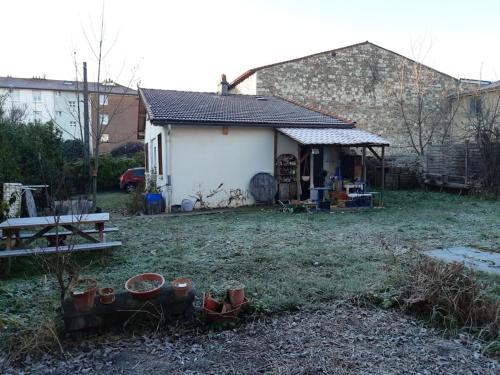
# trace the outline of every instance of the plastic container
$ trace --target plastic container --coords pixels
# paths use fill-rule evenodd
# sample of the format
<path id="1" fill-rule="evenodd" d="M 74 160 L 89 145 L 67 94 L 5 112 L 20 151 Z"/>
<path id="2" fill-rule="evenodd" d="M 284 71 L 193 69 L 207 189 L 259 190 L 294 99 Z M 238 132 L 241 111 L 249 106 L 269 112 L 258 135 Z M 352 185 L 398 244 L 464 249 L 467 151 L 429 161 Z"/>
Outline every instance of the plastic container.
<path id="1" fill-rule="evenodd" d="M 160 214 L 162 211 L 163 205 L 163 201 L 162 194 L 160 193 L 147 193 L 144 195 L 145 203 L 146 214 Z"/>
<path id="2" fill-rule="evenodd" d="M 181 203 L 182 211 L 186 212 L 190 212 L 193 211 L 194 206 L 194 202 L 192 200 L 188 199 L 183 199 Z"/>

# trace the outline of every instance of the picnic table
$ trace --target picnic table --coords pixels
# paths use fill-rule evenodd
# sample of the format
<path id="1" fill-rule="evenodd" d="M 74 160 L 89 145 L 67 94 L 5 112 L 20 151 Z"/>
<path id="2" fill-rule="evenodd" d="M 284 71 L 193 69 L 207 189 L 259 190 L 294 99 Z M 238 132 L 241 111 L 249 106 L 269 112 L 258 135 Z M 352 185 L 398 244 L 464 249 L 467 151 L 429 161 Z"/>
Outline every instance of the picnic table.
<path id="1" fill-rule="evenodd" d="M 105 233 L 117 231 L 117 228 L 105 228 L 105 223 L 109 221 L 109 213 L 98 213 L 94 214 L 69 215 L 37 217 L 17 218 L 10 218 L 0 224 L 0 230 L 2 230 L 2 239 L 5 245 L 5 249 L 0 251 L 0 259 L 6 258 L 6 263 L 2 272 L 7 275 L 10 271 L 11 258 L 39 254 L 49 254 L 78 251 L 100 250 L 120 246 L 121 241 L 105 241 Z M 29 247 L 33 242 L 41 238 L 46 238 L 50 244 L 46 247 Z M 64 243 L 68 235 L 85 239 L 88 243 L 75 243 L 72 238 L 71 244 Z M 94 229 L 84 229 L 84 225 L 93 225 Z M 91 235 L 97 233 L 97 237 Z"/>

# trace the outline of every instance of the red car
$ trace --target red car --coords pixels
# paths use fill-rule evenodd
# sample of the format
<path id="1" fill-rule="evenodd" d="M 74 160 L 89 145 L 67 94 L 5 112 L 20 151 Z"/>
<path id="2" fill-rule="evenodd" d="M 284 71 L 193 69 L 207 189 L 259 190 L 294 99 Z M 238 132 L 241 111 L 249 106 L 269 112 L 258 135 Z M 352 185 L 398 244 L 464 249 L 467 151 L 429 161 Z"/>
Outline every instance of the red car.
<path id="1" fill-rule="evenodd" d="M 133 191 L 139 185 L 144 185 L 145 179 L 145 170 L 142 166 L 137 168 L 131 168 L 124 172 L 119 178 L 120 182 L 120 189 L 124 190 L 129 193 Z"/>

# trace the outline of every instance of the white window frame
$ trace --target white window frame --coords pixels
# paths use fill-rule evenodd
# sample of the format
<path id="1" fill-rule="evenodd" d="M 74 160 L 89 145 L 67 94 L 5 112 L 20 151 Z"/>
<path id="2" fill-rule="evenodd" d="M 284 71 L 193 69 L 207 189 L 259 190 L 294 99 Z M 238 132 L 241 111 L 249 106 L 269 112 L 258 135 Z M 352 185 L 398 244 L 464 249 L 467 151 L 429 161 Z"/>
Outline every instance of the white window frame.
<path id="1" fill-rule="evenodd" d="M 71 109 L 76 109 L 76 101 L 68 101 L 68 107 Z"/>
<path id="2" fill-rule="evenodd" d="M 32 90 L 32 98 L 33 102 L 37 103 L 42 102 L 42 91 L 40 90 Z"/>
<path id="3" fill-rule="evenodd" d="M 101 125 L 105 126 L 109 124 L 109 116 L 106 114 L 101 114 L 100 117 L 99 121 L 99 125 Z"/>
<path id="4" fill-rule="evenodd" d="M 109 138 L 109 134 L 105 133 L 101 135 L 101 137 L 100 142 L 103 143 L 108 143 L 110 142 Z"/>
<path id="5" fill-rule="evenodd" d="M 36 123 L 36 121 L 40 122 L 42 121 L 42 117 L 43 115 L 42 111 L 33 111 L 33 121 L 35 121 Z"/>
<path id="6" fill-rule="evenodd" d="M 100 94 L 99 97 L 99 103 L 101 106 L 105 106 L 108 105 L 108 95 Z"/>

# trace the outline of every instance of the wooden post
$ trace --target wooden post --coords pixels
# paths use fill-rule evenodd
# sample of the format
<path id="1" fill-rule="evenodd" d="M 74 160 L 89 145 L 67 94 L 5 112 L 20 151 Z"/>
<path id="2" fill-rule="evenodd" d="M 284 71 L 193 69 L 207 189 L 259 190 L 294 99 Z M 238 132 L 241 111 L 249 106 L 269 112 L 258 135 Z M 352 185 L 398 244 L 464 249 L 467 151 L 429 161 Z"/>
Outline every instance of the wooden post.
<path id="1" fill-rule="evenodd" d="M 469 155 L 469 142 L 467 139 L 465 142 L 465 176 L 464 183 L 467 187 L 468 183 L 468 171 L 469 167 L 468 163 Z"/>
<path id="2" fill-rule="evenodd" d="M 310 189 L 314 189 L 314 183 L 313 178 L 314 174 L 313 169 L 314 171 L 314 161 L 313 146 L 311 146 L 310 161 Z"/>
<path id="3" fill-rule="evenodd" d="M 363 170 L 362 173 L 362 177 L 364 185 L 364 190 L 366 190 L 366 171 L 366 146 L 363 146 L 362 153 L 362 166 Z"/>
<path id="4" fill-rule="evenodd" d="M 381 162 L 382 166 L 381 177 L 381 205 L 383 208 L 384 202 L 384 198 L 385 178 L 385 148 L 386 147 L 382 146 L 381 155 Z"/>
<path id="5" fill-rule="evenodd" d="M 297 162 L 296 177 L 297 181 L 296 183 L 297 185 L 296 198 L 299 202 L 301 199 L 302 190 L 301 185 L 301 178 L 302 174 L 301 167 L 301 146 L 298 142 L 297 147 Z"/>

